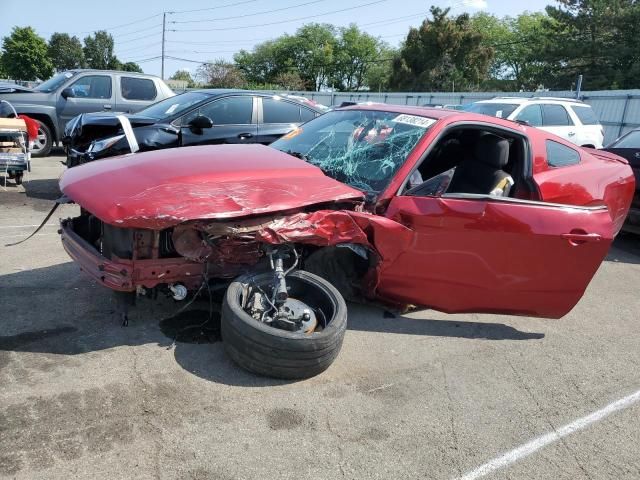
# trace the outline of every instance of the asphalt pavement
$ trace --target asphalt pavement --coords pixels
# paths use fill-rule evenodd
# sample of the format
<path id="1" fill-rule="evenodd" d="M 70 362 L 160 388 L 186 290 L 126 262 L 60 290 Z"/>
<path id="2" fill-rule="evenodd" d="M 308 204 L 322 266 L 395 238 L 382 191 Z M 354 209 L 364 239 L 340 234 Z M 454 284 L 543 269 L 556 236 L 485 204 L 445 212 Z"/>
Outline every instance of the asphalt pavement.
<path id="1" fill-rule="evenodd" d="M 121 327 L 111 293 L 82 275 L 61 248 L 55 218 L 33 239 L 12 248 L 3 245 L 26 237 L 42 220 L 58 195 L 57 178 L 64 169 L 56 156 L 37 160 L 24 185 L 0 188 L 0 477 L 22 479 L 117 478 L 190 479 L 476 479 L 639 479 L 640 469 L 640 237 L 620 235 L 578 306 L 562 320 L 486 315 L 446 315 L 429 309 L 393 318 L 377 307 L 350 304 L 348 329 L 340 356 L 328 371 L 310 380 L 291 382 L 258 377 L 240 370 L 226 358 L 213 321 L 208 331 L 173 339 L 180 326 L 198 323 L 206 314 L 207 304 L 193 303 L 186 313 L 175 315 L 181 305 L 170 300 L 140 301 L 131 315 L 129 327 Z M 75 216 L 78 206 L 64 204 L 55 216 Z"/>

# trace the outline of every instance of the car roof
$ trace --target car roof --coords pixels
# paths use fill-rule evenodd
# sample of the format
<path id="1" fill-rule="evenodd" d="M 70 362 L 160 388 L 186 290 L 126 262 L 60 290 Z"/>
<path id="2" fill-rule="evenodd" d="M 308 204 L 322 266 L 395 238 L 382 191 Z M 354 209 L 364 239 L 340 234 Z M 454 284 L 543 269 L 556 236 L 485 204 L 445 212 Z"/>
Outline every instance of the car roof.
<path id="1" fill-rule="evenodd" d="M 209 88 L 211 89 L 199 89 L 189 90 L 186 92 L 192 92 L 199 93 L 211 96 L 234 95 L 247 95 L 269 97 L 278 97 L 285 98 L 290 101 L 314 110 L 321 113 L 324 111 L 319 107 L 315 105 L 310 101 L 301 100 L 306 97 L 294 98 L 287 93 L 277 94 L 265 91 L 235 89 Z"/>
<path id="2" fill-rule="evenodd" d="M 420 106 L 398 105 L 379 103 L 368 103 L 366 104 L 359 104 L 346 107 L 337 108 L 336 110 L 366 110 L 385 111 L 394 113 L 405 114 L 428 117 L 428 118 L 439 119 L 454 115 L 460 115 L 461 111 L 452 110 L 441 108 L 424 107 Z"/>
<path id="3" fill-rule="evenodd" d="M 69 72 L 82 73 L 92 72 L 107 73 L 113 73 L 124 74 L 134 76 L 152 77 L 159 78 L 155 75 L 147 74 L 138 72 L 134 72 L 119 70 L 110 70 L 88 69 L 70 69 Z"/>
<path id="4" fill-rule="evenodd" d="M 506 96 L 504 97 L 495 97 L 491 99 L 481 100 L 474 103 L 488 103 L 519 104 L 539 102 L 546 103 L 569 103 L 573 105 L 589 107 L 591 106 L 580 100 L 571 98 L 551 97 L 510 97 Z"/>

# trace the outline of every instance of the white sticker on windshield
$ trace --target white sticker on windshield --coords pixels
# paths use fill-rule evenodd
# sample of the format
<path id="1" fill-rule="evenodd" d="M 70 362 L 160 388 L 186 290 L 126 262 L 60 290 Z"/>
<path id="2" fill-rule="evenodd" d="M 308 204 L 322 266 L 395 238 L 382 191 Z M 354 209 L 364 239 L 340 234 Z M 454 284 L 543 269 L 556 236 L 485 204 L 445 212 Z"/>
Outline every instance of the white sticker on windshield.
<path id="1" fill-rule="evenodd" d="M 498 110 L 497 109 L 495 117 L 496 116 L 498 118 L 503 118 L 503 112 L 502 110 Z"/>
<path id="2" fill-rule="evenodd" d="M 168 115 L 173 113 L 179 106 L 179 104 L 172 104 L 164 113 Z"/>
<path id="3" fill-rule="evenodd" d="M 428 128 L 434 124 L 436 120 L 429 118 L 424 117 L 405 114 L 400 114 L 392 120 L 397 123 L 401 123 L 415 126 L 423 128 Z"/>

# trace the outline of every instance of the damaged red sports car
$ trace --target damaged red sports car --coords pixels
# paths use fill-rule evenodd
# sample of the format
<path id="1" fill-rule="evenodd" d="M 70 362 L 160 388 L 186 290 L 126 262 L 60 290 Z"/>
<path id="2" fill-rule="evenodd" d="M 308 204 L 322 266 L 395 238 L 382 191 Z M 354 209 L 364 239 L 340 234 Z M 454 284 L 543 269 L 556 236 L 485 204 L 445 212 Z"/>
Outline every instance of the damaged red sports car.
<path id="1" fill-rule="evenodd" d="M 228 284 L 222 307 L 222 335 L 227 353 L 241 366 L 256 373 L 285 378 L 305 378 L 323 371 L 332 363 L 341 347 L 347 320 L 345 298 L 360 297 L 397 306 L 414 305 L 449 312 L 485 312 L 560 318 L 578 302 L 625 220 L 634 191 L 634 176 L 626 160 L 612 154 L 579 148 L 546 132 L 513 122 L 464 112 L 390 105 L 359 105 L 329 112 L 294 130 L 270 146 L 230 145 L 180 148 L 133 154 L 93 162 L 67 171 L 59 183 L 65 196 L 81 206 L 81 216 L 62 220 L 63 247 L 85 272 L 110 289 L 152 296 L 161 291 L 182 301 L 189 293 Z"/>

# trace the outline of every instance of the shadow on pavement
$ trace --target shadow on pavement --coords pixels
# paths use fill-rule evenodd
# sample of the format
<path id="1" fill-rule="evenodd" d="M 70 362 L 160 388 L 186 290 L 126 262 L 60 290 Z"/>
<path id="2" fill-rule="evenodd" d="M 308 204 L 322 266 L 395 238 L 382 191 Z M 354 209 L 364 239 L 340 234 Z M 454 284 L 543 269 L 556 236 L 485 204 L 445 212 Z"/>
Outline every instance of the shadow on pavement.
<path id="1" fill-rule="evenodd" d="M 543 333 L 533 333 L 520 331 L 508 325 L 500 323 L 473 322 L 454 320 L 442 320 L 418 318 L 412 318 L 403 316 L 381 315 L 378 309 L 367 307 L 360 308 L 371 308 L 369 314 L 350 315 L 348 330 L 412 335 L 446 337 L 492 340 L 532 340 L 545 338 Z"/>
<path id="2" fill-rule="evenodd" d="M 34 179 L 23 183 L 23 186 L 27 197 L 45 200 L 57 200 L 61 195 L 58 184 L 58 179 Z"/>
<path id="3" fill-rule="evenodd" d="M 606 259 L 606 261 L 634 264 L 640 264 L 640 235 L 626 232 L 620 232 L 616 238 Z"/>
<path id="4" fill-rule="evenodd" d="M 208 319 L 208 300 L 196 301 L 185 312 L 179 312 L 182 305 L 165 298 L 154 300 L 141 299 L 130 313 L 129 327 L 121 327 L 116 304 L 110 291 L 85 278 L 72 262 L 47 267 L 7 274 L 0 277 L 0 302 L 2 306 L 3 326 L 0 342 L 0 371 L 7 366 L 8 358 L 5 352 L 29 352 L 68 355 L 76 355 L 123 346 L 132 346 L 156 343 L 158 347 L 173 350 L 176 361 L 184 369 L 201 378 L 228 385 L 250 387 L 280 385 L 290 382 L 255 376 L 242 370 L 231 362 L 225 354 L 219 334 L 219 318 L 216 313 Z M 353 313 L 349 320 L 349 330 L 491 340 L 526 340 L 543 338 L 545 334 L 521 332 L 505 324 L 404 318 L 384 318 L 382 308 L 350 304 Z"/>

